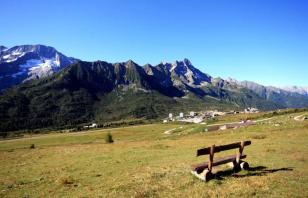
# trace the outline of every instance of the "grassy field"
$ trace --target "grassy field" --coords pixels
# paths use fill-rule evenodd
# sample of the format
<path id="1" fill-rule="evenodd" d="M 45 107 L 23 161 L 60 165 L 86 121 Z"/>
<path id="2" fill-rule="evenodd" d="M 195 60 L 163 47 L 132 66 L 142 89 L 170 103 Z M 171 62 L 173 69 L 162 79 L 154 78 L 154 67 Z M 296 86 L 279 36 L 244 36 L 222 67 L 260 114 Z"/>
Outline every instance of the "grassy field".
<path id="1" fill-rule="evenodd" d="M 156 124 L 90 131 L 77 133 L 56 133 L 0 142 L 0 197 L 239 197 L 270 197 L 308 197 L 308 121 L 295 121 L 289 114 L 277 116 L 270 120 L 265 121 L 249 127 L 212 132 L 201 132 L 205 126 L 191 124 L 187 125 L 175 124 Z M 232 143 L 241 140 L 251 140 L 253 144 L 244 149 L 244 153 L 248 156 L 246 160 L 251 165 L 251 170 L 234 173 L 224 165 L 214 169 L 217 173 L 216 178 L 206 183 L 196 178 L 190 174 L 190 165 L 207 160 L 205 157 L 195 157 L 196 149 L 214 144 Z M 109 131 L 113 135 L 114 144 L 105 144 L 104 137 Z M 236 152 L 236 150 L 219 153 L 214 157 L 227 155 Z M 169 134 L 163 134 L 169 129 L 175 129 Z M 35 149 L 29 149 L 31 144 L 35 144 Z M 304 114 L 300 112 L 291 116 Z M 225 118 L 229 121 L 235 119 Z"/>

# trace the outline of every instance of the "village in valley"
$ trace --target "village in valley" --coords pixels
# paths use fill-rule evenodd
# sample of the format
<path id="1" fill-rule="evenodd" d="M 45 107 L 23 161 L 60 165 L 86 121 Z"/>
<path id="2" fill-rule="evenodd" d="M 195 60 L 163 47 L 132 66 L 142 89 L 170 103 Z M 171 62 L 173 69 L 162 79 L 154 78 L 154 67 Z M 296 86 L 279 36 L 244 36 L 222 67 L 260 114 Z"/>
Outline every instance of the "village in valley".
<path id="1" fill-rule="evenodd" d="M 170 112 L 167 118 L 163 119 L 163 123 L 174 122 L 174 121 L 185 122 L 200 124 L 206 124 L 206 120 L 209 120 L 214 118 L 220 116 L 231 114 L 244 114 L 259 113 L 259 109 L 258 109 L 254 107 L 251 107 L 244 109 L 244 111 L 234 111 L 236 110 L 230 111 L 220 111 L 216 110 L 204 111 L 197 112 L 193 111 L 191 111 L 185 114 L 182 112 L 177 113 L 179 114 L 175 114 Z M 245 122 L 245 120 L 240 121 L 243 122 Z"/>

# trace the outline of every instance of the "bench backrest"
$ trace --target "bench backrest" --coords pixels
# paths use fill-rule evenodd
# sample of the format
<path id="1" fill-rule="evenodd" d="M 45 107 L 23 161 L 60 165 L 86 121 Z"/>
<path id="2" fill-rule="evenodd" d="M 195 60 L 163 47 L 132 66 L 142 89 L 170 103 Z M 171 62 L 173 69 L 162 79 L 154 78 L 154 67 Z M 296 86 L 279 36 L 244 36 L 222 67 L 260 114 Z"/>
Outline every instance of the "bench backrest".
<path id="1" fill-rule="evenodd" d="M 214 146 L 214 153 L 215 153 L 227 150 L 239 148 L 250 145 L 251 143 L 251 141 L 241 141 L 243 142 L 239 142 L 223 145 L 218 146 L 212 145 Z M 204 148 L 197 150 L 197 156 L 205 155 L 209 155 L 211 153 L 211 149 L 213 149 L 212 147 L 208 147 Z"/>

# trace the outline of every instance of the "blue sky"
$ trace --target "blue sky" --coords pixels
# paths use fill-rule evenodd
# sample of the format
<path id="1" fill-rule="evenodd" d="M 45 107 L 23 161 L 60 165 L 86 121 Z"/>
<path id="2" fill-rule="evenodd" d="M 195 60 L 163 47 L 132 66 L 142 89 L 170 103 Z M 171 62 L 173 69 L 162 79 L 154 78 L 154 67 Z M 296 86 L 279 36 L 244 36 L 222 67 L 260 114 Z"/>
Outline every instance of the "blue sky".
<path id="1" fill-rule="evenodd" d="M 97 60 L 105 60 L 111 62 L 125 61 L 131 59 L 142 65 L 148 63 L 155 65 L 162 61 L 172 61 L 187 58 L 198 68 L 202 71 L 216 77 L 231 77 L 241 80 L 250 80 L 267 85 L 291 85 L 308 86 L 308 1 L 302 0 L 191 0 L 184 1 L 166 0 L 57 0 L 50 1 L 44 0 L 0 0 L 1 25 L 0 34 L 0 44 L 9 47 L 22 44 L 43 44 L 52 46 L 67 55 L 90 61 Z"/>

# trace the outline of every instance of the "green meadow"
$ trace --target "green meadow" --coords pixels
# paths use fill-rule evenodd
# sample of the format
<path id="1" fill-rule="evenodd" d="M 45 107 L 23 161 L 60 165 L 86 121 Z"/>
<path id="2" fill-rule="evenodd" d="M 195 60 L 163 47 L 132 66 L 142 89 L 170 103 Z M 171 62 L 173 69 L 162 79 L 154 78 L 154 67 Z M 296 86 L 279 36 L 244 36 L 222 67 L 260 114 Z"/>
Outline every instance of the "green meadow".
<path id="1" fill-rule="evenodd" d="M 108 129 L 103 129 L 74 133 L 53 133 L 41 135 L 26 136 L 22 139 L 6 140 L 0 142 L 0 197 L 240 197 L 308 197 L 308 120 L 298 121 L 293 119 L 296 115 L 308 114 L 308 112 L 301 112 L 292 114 L 278 115 L 251 126 L 220 131 L 204 132 L 206 125 L 173 123 L 164 124 L 160 123 Z M 208 182 L 204 182 L 195 177 L 190 173 L 191 165 L 208 160 L 206 156 L 196 157 L 196 150 L 202 147 L 236 142 L 242 140 L 252 140 L 252 145 L 245 147 L 244 152 L 247 156 L 245 160 L 250 164 L 251 170 L 234 173 L 226 164 L 214 168 L 215 178 Z M 217 122 L 232 121 L 237 121 L 243 117 L 221 117 Z M 221 157 L 235 153 L 236 149 L 215 154 L 215 158 Z M 109 144 L 105 143 L 105 137 L 107 133 L 111 133 L 115 143 Z M 34 143 L 35 149 L 29 148 Z M 163 132 L 173 130 L 168 134 Z"/>

